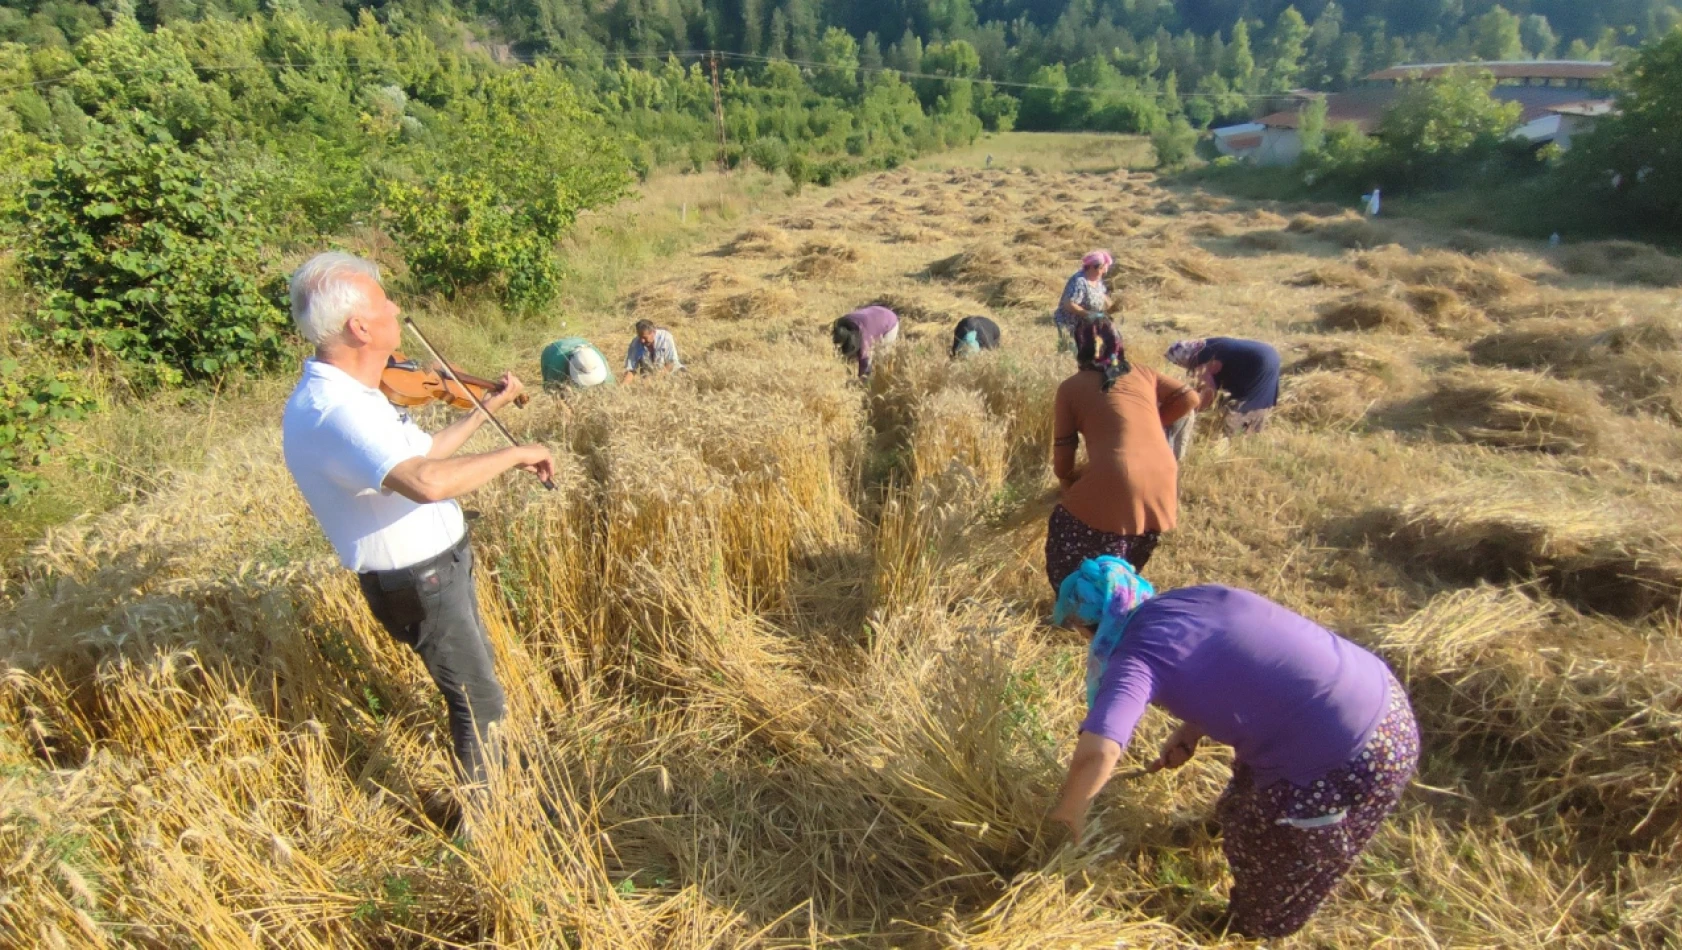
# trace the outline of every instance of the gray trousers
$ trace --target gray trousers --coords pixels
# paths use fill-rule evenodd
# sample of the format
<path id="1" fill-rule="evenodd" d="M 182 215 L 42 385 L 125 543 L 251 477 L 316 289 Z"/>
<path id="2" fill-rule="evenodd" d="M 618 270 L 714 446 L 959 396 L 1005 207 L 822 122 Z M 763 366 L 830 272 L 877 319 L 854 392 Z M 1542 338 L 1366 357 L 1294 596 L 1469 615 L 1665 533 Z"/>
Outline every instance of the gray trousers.
<path id="1" fill-rule="evenodd" d="M 416 651 L 446 701 L 454 753 L 461 770 L 468 781 L 484 781 L 489 728 L 505 715 L 505 695 L 495 673 L 491 647 L 475 598 L 472 551 L 465 534 L 454 548 L 409 568 L 359 574 L 360 586 L 373 614 L 394 638 Z"/>

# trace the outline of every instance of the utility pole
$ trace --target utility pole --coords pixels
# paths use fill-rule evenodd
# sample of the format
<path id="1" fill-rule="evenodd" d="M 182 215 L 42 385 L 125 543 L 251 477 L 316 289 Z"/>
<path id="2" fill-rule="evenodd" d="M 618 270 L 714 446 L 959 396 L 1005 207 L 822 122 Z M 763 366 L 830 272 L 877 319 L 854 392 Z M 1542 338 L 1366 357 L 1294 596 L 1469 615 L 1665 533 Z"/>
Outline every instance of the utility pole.
<path id="1" fill-rule="evenodd" d="M 715 115 L 719 139 L 719 148 L 717 159 L 720 171 L 725 171 L 727 167 L 726 155 L 727 151 L 726 138 L 726 130 L 722 105 L 717 52 L 713 51 L 710 58 L 711 74 L 715 111 Z"/>

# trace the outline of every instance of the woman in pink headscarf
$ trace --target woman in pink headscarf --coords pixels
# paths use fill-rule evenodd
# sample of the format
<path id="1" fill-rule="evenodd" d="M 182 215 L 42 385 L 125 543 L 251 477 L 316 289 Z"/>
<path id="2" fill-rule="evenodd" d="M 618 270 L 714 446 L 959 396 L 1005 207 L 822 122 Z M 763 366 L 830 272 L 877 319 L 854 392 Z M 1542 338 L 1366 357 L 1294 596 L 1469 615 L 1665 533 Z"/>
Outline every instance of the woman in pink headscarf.
<path id="1" fill-rule="evenodd" d="M 1110 298 L 1102 279 L 1114 262 L 1109 252 L 1100 249 L 1088 253 L 1082 260 L 1082 269 L 1071 277 L 1066 284 L 1055 317 L 1061 337 L 1067 332 L 1078 352 L 1082 347 L 1082 339 L 1096 335 L 1099 345 L 1094 352 L 1100 362 L 1113 358 L 1119 351 L 1118 335 L 1108 314 Z"/>

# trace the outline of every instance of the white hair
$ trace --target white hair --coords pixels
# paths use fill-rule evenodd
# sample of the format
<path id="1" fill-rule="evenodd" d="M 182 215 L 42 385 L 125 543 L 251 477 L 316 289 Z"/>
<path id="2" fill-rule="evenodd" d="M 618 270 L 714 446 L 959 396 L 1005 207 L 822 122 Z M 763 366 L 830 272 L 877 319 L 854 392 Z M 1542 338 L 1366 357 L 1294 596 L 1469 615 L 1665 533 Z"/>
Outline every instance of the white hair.
<path id="1" fill-rule="evenodd" d="M 350 317 L 370 302 L 362 283 L 351 278 L 357 276 L 367 277 L 378 283 L 380 278 L 379 269 L 375 263 L 345 252 L 329 251 L 315 255 L 297 268 L 289 279 L 291 314 L 301 334 L 312 343 L 318 345 L 339 335 Z"/>

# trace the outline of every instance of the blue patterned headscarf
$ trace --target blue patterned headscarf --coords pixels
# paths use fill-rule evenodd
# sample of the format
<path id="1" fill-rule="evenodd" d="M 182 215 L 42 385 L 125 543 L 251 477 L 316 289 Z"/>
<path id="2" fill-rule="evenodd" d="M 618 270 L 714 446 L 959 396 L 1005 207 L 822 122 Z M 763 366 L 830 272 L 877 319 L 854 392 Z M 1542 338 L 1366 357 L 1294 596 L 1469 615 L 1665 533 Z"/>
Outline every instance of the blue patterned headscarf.
<path id="1" fill-rule="evenodd" d="M 1093 705 L 1107 662 L 1120 644 L 1128 622 L 1139 605 L 1156 594 L 1155 588 L 1137 573 L 1130 563 L 1120 558 L 1107 555 L 1087 560 L 1062 582 L 1052 622 L 1060 625 L 1071 615 L 1097 628 L 1091 643 L 1087 665 L 1086 688 L 1088 706 Z"/>

